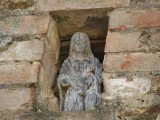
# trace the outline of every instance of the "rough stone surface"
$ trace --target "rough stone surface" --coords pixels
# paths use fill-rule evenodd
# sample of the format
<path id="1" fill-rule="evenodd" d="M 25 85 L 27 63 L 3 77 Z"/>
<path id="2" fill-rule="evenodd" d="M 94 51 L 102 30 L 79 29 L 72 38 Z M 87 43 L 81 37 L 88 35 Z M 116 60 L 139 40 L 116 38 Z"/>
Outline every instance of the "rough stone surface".
<path id="1" fill-rule="evenodd" d="M 138 8 L 136 9 L 141 8 L 147 8 L 145 9 L 152 8 L 159 8 L 160 6 L 160 1 L 158 0 L 131 0 L 131 2 L 130 6 L 133 8 Z"/>
<path id="2" fill-rule="evenodd" d="M 71 37 L 75 32 L 79 32 L 78 31 L 87 33 L 90 37 L 92 39 L 106 38 L 108 25 L 108 18 L 107 13 L 111 10 L 107 9 L 96 9 L 90 10 L 90 9 L 88 10 L 76 10 L 64 11 L 66 10 L 61 11 L 57 11 L 51 12 L 51 15 L 56 22 L 57 22 L 58 31 L 60 38 L 66 39 L 69 40 L 68 38 L 72 38 Z M 77 16 L 78 14 L 78 18 Z"/>
<path id="3" fill-rule="evenodd" d="M 40 120 L 54 120 L 52 119 L 59 120 L 65 120 L 63 119 L 68 120 L 119 120 L 116 117 L 114 110 L 113 110 L 109 108 L 105 111 L 97 111 L 81 112 L 62 112 L 46 113 L 39 113 L 25 114 L 20 116 L 19 119 L 22 120 L 20 119 L 27 120 L 33 120 L 31 119 L 35 120 L 33 119 Z"/>
<path id="4" fill-rule="evenodd" d="M 0 103 L 0 110 L 3 111 L 8 110 L 19 111 L 19 112 L 32 110 L 33 108 L 34 96 L 35 98 L 34 93 L 35 93 L 34 89 L 27 88 L 24 88 L 20 89 L 0 89 L 0 97 L 1 95 Z"/>
<path id="5" fill-rule="evenodd" d="M 37 111 L 41 112 L 52 111 L 52 112 L 54 111 L 58 111 L 59 109 L 58 104 L 58 100 L 54 95 L 52 90 L 52 86 L 54 81 L 53 82 L 54 78 L 54 75 L 53 78 L 49 78 L 48 73 L 46 73 L 42 67 L 41 69 L 39 79 L 38 85 L 37 87 L 37 91 L 36 106 Z M 51 69 L 53 69 L 57 70 L 56 69 L 55 67 L 53 68 Z M 57 73 L 52 73 L 55 74 Z"/>
<path id="6" fill-rule="evenodd" d="M 120 54 L 109 54 L 105 56 L 104 63 L 103 62 L 104 67 L 104 71 L 106 72 L 110 72 L 127 71 L 146 71 L 159 70 L 160 66 L 160 61 L 159 63 L 160 59 L 160 53 L 149 54 L 145 53 L 134 53 L 126 54 L 128 53 L 124 54 L 122 53 Z"/>
<path id="7" fill-rule="evenodd" d="M 53 20 L 53 18 L 50 18 L 49 26 L 47 34 L 48 42 L 50 44 L 52 51 L 53 54 L 51 55 L 54 57 L 55 61 L 55 63 L 58 63 L 58 61 L 60 50 L 60 41 L 59 37 L 58 32 L 56 21 Z"/>
<path id="8" fill-rule="evenodd" d="M 149 107 L 145 109 L 144 108 L 131 110 L 130 108 L 129 110 L 129 108 L 124 111 L 123 111 L 125 108 L 126 107 L 122 108 L 124 109 L 122 110 L 117 113 L 119 118 L 123 120 L 129 119 L 130 120 L 156 120 L 157 116 L 160 111 L 160 106 L 159 108 L 160 103 L 159 105 L 154 105 Z M 142 104 L 139 104 L 140 107 Z M 134 102 L 136 101 L 132 101 L 132 103 Z"/>
<path id="9" fill-rule="evenodd" d="M 31 41 L 30 41 L 14 42 L 7 50 L 0 53 L 0 61 L 12 61 L 16 60 L 14 61 L 18 60 L 16 61 L 22 60 L 26 60 L 31 61 L 36 60 L 40 60 L 42 56 L 43 52 L 43 48 L 44 44 L 43 41 L 35 40 Z"/>
<path id="10" fill-rule="evenodd" d="M 46 41 L 44 43 L 44 48 L 42 57 L 41 61 L 43 66 L 43 68 L 45 71 L 49 79 L 52 79 L 49 81 L 53 82 L 55 77 L 56 77 L 57 71 L 57 64 L 56 66 L 57 61 L 55 60 L 57 60 L 54 56 L 54 51 L 53 53 L 52 48 L 50 44 Z"/>
<path id="11" fill-rule="evenodd" d="M 54 94 L 56 87 L 56 80 L 57 70 L 57 66 L 55 65 L 56 61 L 55 57 L 54 56 L 53 52 L 50 47 L 50 46 L 46 40 L 45 42 L 43 54 L 42 61 L 42 66 L 44 67 L 41 67 L 39 78 L 37 93 L 37 100 L 36 107 L 38 111 L 43 111 L 41 112 L 50 111 L 57 111 L 58 109 L 58 101 L 57 96 L 54 96 Z"/>
<path id="12" fill-rule="evenodd" d="M 135 98 L 139 95 L 143 95 L 150 91 L 151 87 L 151 81 L 150 79 L 146 77 L 146 78 L 134 76 L 126 78 L 126 77 L 109 78 L 110 76 L 106 73 L 104 74 L 103 75 L 104 81 L 104 85 L 105 93 L 107 97 L 108 98 L 104 98 L 107 99 L 126 98 L 136 97 Z"/>
<path id="13" fill-rule="evenodd" d="M 25 9 L 29 7 L 32 7 L 34 3 L 34 0 L 4 0 L 0 1 L 0 9 Z"/>
<path id="14" fill-rule="evenodd" d="M 148 38 L 151 40 L 148 41 L 149 47 L 150 45 L 150 50 L 153 51 L 160 51 L 160 33 L 157 33 L 150 36 L 152 37 Z"/>
<path id="15" fill-rule="evenodd" d="M 117 11 L 113 11 L 110 15 L 109 29 L 112 30 L 122 30 L 132 28 L 141 28 L 152 27 L 156 27 L 160 26 L 160 20 L 159 22 L 160 16 L 160 11 L 158 10 L 121 10 Z"/>
<path id="16" fill-rule="evenodd" d="M 129 6 L 130 2 L 130 0 L 113 0 L 115 1 L 107 0 L 84 0 L 86 1 L 82 0 L 77 1 L 71 0 L 60 0 L 62 1 L 56 0 L 39 0 L 37 6 L 39 10 L 46 11 L 64 10 L 77 9 L 83 9 L 104 8 L 109 8 L 113 7 L 114 8 L 118 7 Z"/>
<path id="17" fill-rule="evenodd" d="M 157 52 L 160 51 L 160 33 L 148 33 L 144 31 L 141 31 L 137 32 L 125 32 L 127 33 L 121 32 L 108 32 L 107 38 L 106 40 L 105 53 L 124 52 L 128 52 L 149 51 Z"/>
<path id="18" fill-rule="evenodd" d="M 1 36 L 0 39 L 0 50 L 5 50 L 6 49 L 8 45 L 12 43 L 12 37 L 10 36 Z"/>
<path id="19" fill-rule="evenodd" d="M 27 16 L 23 16 L 11 17 L 7 17 L 3 19 L 0 20 L 0 34 L 7 35 L 5 34 L 12 35 L 17 35 L 34 34 L 42 34 L 47 33 L 49 21 L 49 16 L 47 15 L 43 15 L 37 16 L 29 15 Z"/>
<path id="20" fill-rule="evenodd" d="M 132 51 L 138 51 L 142 49 L 143 49 L 141 45 L 143 44 L 139 41 L 139 38 L 141 34 L 141 32 L 137 32 L 125 33 L 113 32 L 109 32 L 107 36 L 105 50 L 106 53 L 111 52 L 117 52 Z"/>
<path id="21" fill-rule="evenodd" d="M 107 104 L 111 105 L 112 107 L 116 107 L 117 113 L 118 118 L 121 120 L 131 119 L 132 120 L 156 120 L 157 116 L 160 111 L 159 107 L 160 103 L 160 96 L 158 93 L 160 86 L 158 80 L 159 82 L 159 75 L 152 74 L 152 75 L 148 72 L 120 72 L 114 73 L 116 72 L 112 73 L 105 73 L 103 74 L 104 82 L 104 87 L 105 93 L 103 93 L 102 97 L 107 100 L 106 103 Z"/>
<path id="22" fill-rule="evenodd" d="M 32 64 L 31 64 L 27 62 L 9 62 L 5 63 L 1 63 L 0 66 L 0 76 L 1 80 L 0 81 L 0 85 L 13 84 L 24 84 L 29 83 L 27 84 L 37 83 L 39 74 L 40 70 L 39 72 L 40 67 L 40 63 L 36 62 L 35 62 Z"/>

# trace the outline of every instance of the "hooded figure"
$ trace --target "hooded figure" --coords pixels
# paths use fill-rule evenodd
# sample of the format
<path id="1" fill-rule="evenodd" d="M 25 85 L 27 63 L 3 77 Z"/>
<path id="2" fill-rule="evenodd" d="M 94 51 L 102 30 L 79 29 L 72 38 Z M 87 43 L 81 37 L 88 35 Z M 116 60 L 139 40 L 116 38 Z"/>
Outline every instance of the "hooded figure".
<path id="1" fill-rule="evenodd" d="M 73 35 L 71 39 L 69 55 L 62 65 L 59 76 L 57 80 L 58 88 L 59 88 L 60 102 L 60 110 L 67 111 L 76 111 L 89 110 L 93 109 L 99 104 L 100 100 L 100 85 L 102 82 L 102 66 L 97 58 L 95 58 L 91 50 L 90 41 L 88 35 L 84 33 L 78 32 Z"/>

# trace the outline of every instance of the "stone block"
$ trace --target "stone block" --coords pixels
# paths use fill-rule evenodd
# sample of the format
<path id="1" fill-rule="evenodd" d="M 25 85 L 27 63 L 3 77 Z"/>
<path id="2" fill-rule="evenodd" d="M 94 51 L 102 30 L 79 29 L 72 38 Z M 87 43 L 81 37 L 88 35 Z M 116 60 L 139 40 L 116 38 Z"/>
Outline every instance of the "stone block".
<path id="1" fill-rule="evenodd" d="M 2 50 L 6 49 L 8 45 L 12 43 L 12 37 L 10 36 L 0 36 L 0 50 Z"/>
<path id="2" fill-rule="evenodd" d="M 150 54 L 144 53 L 129 53 L 123 54 L 125 53 L 117 54 L 109 54 L 105 55 L 104 61 L 103 63 L 104 71 L 107 72 L 112 72 L 129 71 L 148 71 L 159 70 L 160 66 L 160 53 L 159 52 L 152 54 L 151 52 Z"/>
<path id="3" fill-rule="evenodd" d="M 54 54 L 51 47 L 48 43 L 49 42 L 45 41 L 44 50 L 41 62 L 42 62 L 43 68 L 47 75 L 50 80 L 51 78 L 51 81 L 54 80 L 55 77 L 57 73 L 57 68 L 56 64 L 57 62 L 55 56 L 54 58 Z"/>
<path id="4" fill-rule="evenodd" d="M 0 98 L 1 96 L 0 103 L 0 110 L 3 111 L 9 110 L 21 112 L 24 111 L 32 110 L 33 109 L 33 105 L 35 96 L 34 97 L 35 91 L 36 90 L 28 88 L 24 88 L 22 89 L 0 89 Z"/>
<path id="5" fill-rule="evenodd" d="M 1 63 L 3 61 L 11 61 L 18 60 L 16 61 L 24 60 L 33 61 L 37 60 L 41 60 L 42 55 L 43 53 L 43 49 L 44 45 L 43 41 L 35 40 L 31 41 L 30 41 L 14 42 L 7 50 L 0 53 L 0 59 Z"/>
<path id="6" fill-rule="evenodd" d="M 141 28 L 156 27 L 160 26 L 160 20 L 159 22 L 160 16 L 160 11 L 158 10 L 154 10 L 150 9 L 152 10 L 123 10 L 115 11 L 111 12 L 109 16 L 110 16 L 109 29 L 112 30 L 123 30 L 133 28 Z"/>
<path id="7" fill-rule="evenodd" d="M 42 15 L 36 16 L 32 15 L 28 15 L 28 16 L 9 17 L 7 17 L 3 19 L 0 20 L 0 34 L 17 35 L 34 34 L 42 34 L 47 33 L 49 21 L 49 15 Z"/>
<path id="8" fill-rule="evenodd" d="M 41 64 L 39 62 L 35 62 L 32 64 L 31 64 L 27 62 L 23 61 L 24 62 L 13 62 L 1 63 L 0 66 L 0 85 L 13 84 L 28 84 L 37 83 L 38 81 L 39 72 Z"/>
<path id="9" fill-rule="evenodd" d="M 130 77 L 116 77 L 110 78 L 110 74 L 108 73 L 104 73 L 103 76 L 104 81 L 103 84 L 104 82 L 105 97 L 103 96 L 105 99 L 110 99 L 108 100 L 114 99 L 121 98 L 119 99 L 126 98 L 136 98 L 137 96 L 141 96 L 149 92 L 151 88 L 151 79 L 147 78 L 147 76 L 145 77 L 134 76 Z"/>
<path id="10" fill-rule="evenodd" d="M 124 52 L 129 52 L 146 51 L 152 51 L 156 52 L 160 51 L 160 34 L 158 33 L 151 33 L 143 31 L 138 31 L 140 32 L 108 32 L 107 38 L 106 40 L 105 53 Z"/>
<path id="11" fill-rule="evenodd" d="M 49 27 L 47 35 L 49 45 L 46 45 L 49 47 L 50 44 L 52 51 L 53 55 L 51 56 L 53 56 L 55 60 L 54 60 L 56 64 L 58 61 L 60 49 L 60 41 L 57 28 L 57 24 L 56 23 L 53 19 L 54 18 L 50 18 Z M 50 52 L 49 50 L 48 52 Z M 46 48 L 47 50 L 47 47 Z"/>
<path id="12" fill-rule="evenodd" d="M 33 6 L 34 2 L 34 0 L 3 0 L 1 1 L 0 2 L 0 9 L 25 9 Z"/>
<path id="13" fill-rule="evenodd" d="M 47 39 L 45 42 L 43 55 L 42 58 L 41 63 L 42 61 L 42 66 L 40 70 L 38 86 L 37 97 L 37 105 L 36 105 L 38 110 L 41 111 L 45 112 L 46 111 L 57 111 L 58 109 L 58 101 L 57 97 L 54 96 L 54 90 L 57 85 L 56 86 L 57 72 L 57 66 L 55 65 L 57 62 L 55 55 L 53 50 L 54 48 L 52 49 L 51 45 L 49 45 Z M 52 43 L 56 43 L 56 41 L 51 41 Z M 51 40 L 55 40 L 54 38 Z M 56 46 L 56 45 L 57 44 L 53 45 Z M 53 34 L 54 36 L 54 33 Z"/>
<path id="14" fill-rule="evenodd" d="M 58 100 L 54 95 L 52 89 L 53 85 L 52 87 L 54 80 L 53 82 L 54 78 L 52 79 L 53 78 L 49 78 L 48 73 L 46 73 L 46 72 L 43 68 L 42 66 L 41 69 L 39 79 L 37 92 L 36 105 L 37 110 L 43 112 L 50 111 L 54 112 L 52 111 L 58 111 Z M 54 69 L 53 67 L 52 69 Z"/>
<path id="15" fill-rule="evenodd" d="M 138 51 L 144 49 L 142 48 L 142 44 L 139 39 L 139 38 L 141 34 L 141 32 L 134 32 L 128 33 L 112 32 L 108 32 L 107 38 L 106 41 L 105 51 L 106 53 L 115 52 L 121 52 L 134 51 Z"/>
<path id="16" fill-rule="evenodd" d="M 102 8 L 113 8 L 120 7 L 129 6 L 130 2 L 130 0 L 111 0 L 113 1 L 109 0 L 81 0 L 77 1 L 71 0 L 60 0 L 62 1 L 56 0 L 38 0 L 37 3 L 38 1 L 37 5 L 37 9 L 43 11 L 50 11 L 63 10 L 80 9 L 85 9 Z"/>
<path id="17" fill-rule="evenodd" d="M 159 112 L 160 98 L 158 90 L 159 86 L 158 82 L 159 78 L 157 76 L 157 80 L 149 73 L 151 72 L 120 72 L 114 73 L 116 72 L 112 73 L 103 73 L 104 93 L 102 94 L 102 98 L 109 104 L 113 106 L 116 106 L 116 110 L 118 110 L 118 118 L 125 119 L 132 119 L 136 118 L 137 120 L 144 119 L 155 120 Z"/>

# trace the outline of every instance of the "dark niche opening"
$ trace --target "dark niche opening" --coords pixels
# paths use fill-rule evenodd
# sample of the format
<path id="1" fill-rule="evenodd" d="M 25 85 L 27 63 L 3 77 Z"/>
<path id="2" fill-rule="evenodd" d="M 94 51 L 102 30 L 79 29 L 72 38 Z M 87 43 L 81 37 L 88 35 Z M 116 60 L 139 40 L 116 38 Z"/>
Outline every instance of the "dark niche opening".
<path id="1" fill-rule="evenodd" d="M 108 26 L 108 18 L 107 13 L 111 10 L 105 9 L 91 9 L 89 10 L 81 10 L 55 11 L 50 13 L 50 14 L 57 24 L 58 32 L 60 39 L 60 54 L 59 58 L 60 62 L 60 67 L 63 62 L 68 56 L 69 50 L 70 40 L 72 35 L 76 32 L 83 32 L 88 34 L 90 39 L 91 46 L 93 54 L 102 62 L 103 61 L 104 53 L 105 42 L 107 34 Z"/>

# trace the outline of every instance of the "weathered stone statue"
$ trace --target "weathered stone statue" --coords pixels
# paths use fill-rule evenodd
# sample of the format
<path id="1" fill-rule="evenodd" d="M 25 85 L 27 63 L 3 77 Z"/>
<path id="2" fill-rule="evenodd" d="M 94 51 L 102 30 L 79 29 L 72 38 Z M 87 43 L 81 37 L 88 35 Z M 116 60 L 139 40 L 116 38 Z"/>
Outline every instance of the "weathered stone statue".
<path id="1" fill-rule="evenodd" d="M 60 95 L 60 110 L 69 111 L 76 111 L 89 110 L 93 109 L 99 104 L 100 100 L 100 85 L 102 82 L 102 77 L 101 75 L 102 71 L 102 67 L 98 59 L 94 57 L 93 53 L 91 52 L 90 41 L 88 35 L 84 33 L 78 32 L 72 36 L 70 46 L 69 56 L 64 62 L 60 71 L 60 74 L 57 81 Z"/>

